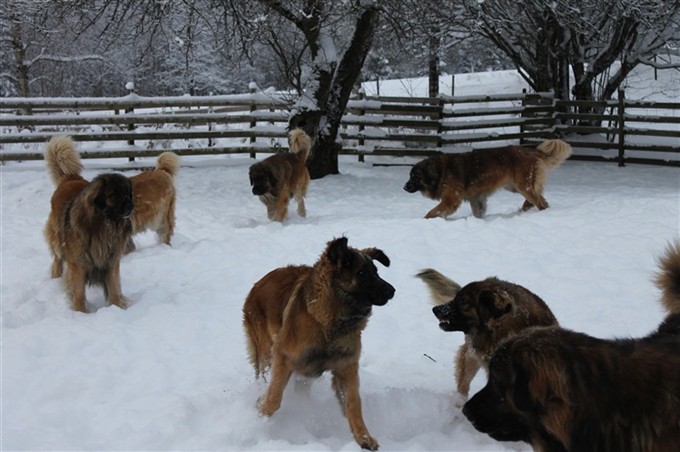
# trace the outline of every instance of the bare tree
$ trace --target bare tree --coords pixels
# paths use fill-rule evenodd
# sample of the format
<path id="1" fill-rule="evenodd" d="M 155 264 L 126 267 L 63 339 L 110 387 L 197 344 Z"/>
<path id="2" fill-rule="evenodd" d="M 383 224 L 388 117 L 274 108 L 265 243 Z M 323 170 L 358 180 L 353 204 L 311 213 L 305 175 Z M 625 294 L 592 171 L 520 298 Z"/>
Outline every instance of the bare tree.
<path id="1" fill-rule="evenodd" d="M 430 97 L 436 97 L 439 93 L 439 80 L 442 66 L 441 58 L 446 50 L 459 44 L 467 38 L 470 34 L 469 30 L 463 26 L 467 16 L 460 0 L 401 0 L 387 3 L 385 7 L 385 16 L 395 30 L 394 36 L 400 43 L 401 47 L 410 58 L 416 58 L 420 57 L 424 64 L 428 78 L 428 91 Z"/>
<path id="2" fill-rule="evenodd" d="M 472 25 L 496 44 L 514 62 L 528 82 L 537 91 L 553 90 L 558 98 L 569 99 L 570 67 L 574 74 L 572 94 L 577 99 L 610 99 L 630 71 L 640 64 L 653 64 L 653 56 L 665 52 L 669 43 L 680 40 L 680 2 L 676 0 L 528 0 L 521 2 L 510 2 L 499 0 L 468 0 L 467 7 L 477 18 Z"/>
<path id="3" fill-rule="evenodd" d="M 282 66 L 292 76 L 290 86 L 298 89 L 299 98 L 291 114 L 290 127 L 303 127 L 313 138 L 314 142 L 308 166 L 312 179 L 338 173 L 338 153 L 341 147 L 338 138 L 339 126 L 353 87 L 358 77 L 371 46 L 381 11 L 378 2 L 349 2 L 338 0 L 299 0 L 295 1 L 257 0 L 258 8 L 254 7 L 250 1 L 232 0 L 230 3 L 234 16 L 239 18 L 239 30 L 244 40 L 259 37 L 270 43 Z"/>

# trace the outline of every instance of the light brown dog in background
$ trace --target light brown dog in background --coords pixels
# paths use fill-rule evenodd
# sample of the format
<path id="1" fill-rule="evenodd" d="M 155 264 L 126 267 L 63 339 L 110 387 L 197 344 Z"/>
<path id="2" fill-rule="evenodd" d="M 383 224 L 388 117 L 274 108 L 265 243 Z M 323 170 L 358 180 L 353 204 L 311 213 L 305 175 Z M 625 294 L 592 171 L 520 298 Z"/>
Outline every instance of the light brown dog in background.
<path id="1" fill-rule="evenodd" d="M 180 168 L 180 158 L 173 152 L 164 152 L 157 157 L 155 169 L 130 177 L 133 192 L 135 208 L 132 215 L 133 235 L 148 229 L 155 231 L 162 242 L 169 245 L 175 228 L 175 215 L 176 193 L 174 179 Z M 126 253 L 133 251 L 136 247 L 131 237 L 126 248 Z"/>
<path id="2" fill-rule="evenodd" d="M 306 211 L 304 200 L 310 180 L 310 176 L 305 163 L 309 155 L 311 144 L 310 138 L 302 129 L 296 128 L 289 133 L 289 146 L 290 152 L 275 154 L 251 166 L 249 170 L 249 176 L 253 194 L 257 195 L 267 209 L 267 215 L 270 220 L 282 222 L 287 218 L 289 200 L 294 197 L 297 203 L 297 214 L 302 217 L 306 217 Z"/>
<path id="3" fill-rule="evenodd" d="M 132 234 L 131 215 L 133 208 L 132 186 L 128 178 L 115 173 L 101 174 L 90 182 L 81 177 L 82 167 L 79 155 L 70 137 L 56 136 L 46 145 L 45 158 L 49 174 L 56 187 L 51 199 L 51 209 L 44 232 L 47 243 L 53 256 L 51 275 L 54 279 L 63 275 L 68 295 L 74 310 L 86 312 L 85 284 L 101 285 L 109 303 L 125 309 L 127 303 L 121 292 L 120 275 L 120 259 Z"/>

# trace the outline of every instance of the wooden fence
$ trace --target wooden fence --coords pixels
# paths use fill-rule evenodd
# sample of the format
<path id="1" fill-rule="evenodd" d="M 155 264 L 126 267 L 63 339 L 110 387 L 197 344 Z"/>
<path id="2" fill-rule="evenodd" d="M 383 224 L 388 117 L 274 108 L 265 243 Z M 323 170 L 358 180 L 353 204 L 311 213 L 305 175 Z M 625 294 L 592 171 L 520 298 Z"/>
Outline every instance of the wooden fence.
<path id="1" fill-rule="evenodd" d="M 550 95 L 518 93 L 509 95 L 424 98 L 367 97 L 350 100 L 342 125 L 343 154 L 358 155 L 360 160 L 369 155 L 422 156 L 443 152 L 455 152 L 510 143 L 536 143 L 546 138 L 563 137 L 575 147 L 574 158 L 610 161 L 680 165 L 680 104 L 629 101 L 620 93 L 619 100 L 608 102 L 555 101 Z M 132 94 L 119 98 L 0 98 L 0 161 L 42 159 L 43 144 L 56 134 L 68 134 L 81 143 L 79 149 L 83 158 L 137 157 L 154 156 L 164 150 L 171 149 L 180 155 L 223 154 L 249 154 L 278 152 L 285 144 L 286 128 L 292 101 L 284 96 L 252 93 L 243 95 L 151 98 Z"/>

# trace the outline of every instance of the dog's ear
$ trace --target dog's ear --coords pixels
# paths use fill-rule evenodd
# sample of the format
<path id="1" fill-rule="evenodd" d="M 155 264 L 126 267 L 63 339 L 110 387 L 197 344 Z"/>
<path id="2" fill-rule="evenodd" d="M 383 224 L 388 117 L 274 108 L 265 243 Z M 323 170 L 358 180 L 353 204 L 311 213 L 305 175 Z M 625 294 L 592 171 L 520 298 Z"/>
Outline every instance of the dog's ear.
<path id="1" fill-rule="evenodd" d="M 278 171 L 276 166 L 272 165 L 268 165 L 267 168 L 267 176 L 270 187 L 273 188 L 277 186 L 278 176 Z"/>
<path id="2" fill-rule="evenodd" d="M 326 250 L 326 254 L 333 265 L 343 267 L 351 265 L 352 254 L 347 245 L 348 241 L 346 237 L 340 237 L 329 242 Z"/>
<path id="3" fill-rule="evenodd" d="M 485 319 L 499 318 L 512 310 L 513 300 L 510 294 L 501 289 L 494 289 L 492 290 L 482 290 L 478 297 L 478 301 L 481 317 Z"/>
<path id="4" fill-rule="evenodd" d="M 522 404 L 517 407 L 525 411 L 537 413 L 543 412 L 550 416 L 549 410 L 561 406 L 570 399 L 567 378 L 567 374 L 560 350 L 549 347 L 542 347 L 533 344 L 522 353 L 521 349 L 518 359 L 521 363 L 522 372 L 517 375 L 523 380 L 519 393 L 514 394 Z M 521 396 L 526 397 L 523 401 Z"/>
<path id="5" fill-rule="evenodd" d="M 87 203 L 92 205 L 95 209 L 100 210 L 104 210 L 106 207 L 106 194 L 104 190 L 104 185 L 99 178 L 96 178 L 90 182 L 83 192 L 84 199 Z"/>
<path id="6" fill-rule="evenodd" d="M 371 259 L 376 260 L 382 264 L 386 267 L 390 267 L 390 261 L 386 254 L 381 250 L 373 247 L 371 248 L 367 248 L 362 250 L 362 252 L 369 256 Z"/>
<path id="7" fill-rule="evenodd" d="M 425 165 L 423 165 L 423 172 L 424 180 L 427 185 L 430 192 L 435 193 L 438 186 L 442 175 L 439 159 L 433 158 L 427 160 Z"/>

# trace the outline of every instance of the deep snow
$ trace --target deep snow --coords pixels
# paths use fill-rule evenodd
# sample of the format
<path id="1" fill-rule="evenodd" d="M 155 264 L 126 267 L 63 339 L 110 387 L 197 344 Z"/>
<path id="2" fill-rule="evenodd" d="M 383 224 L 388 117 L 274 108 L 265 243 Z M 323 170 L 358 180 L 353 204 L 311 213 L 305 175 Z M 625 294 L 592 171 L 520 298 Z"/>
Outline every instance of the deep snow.
<path id="1" fill-rule="evenodd" d="M 402 190 L 409 166 L 373 167 L 374 162 L 414 163 L 409 159 L 367 158 L 366 164 L 342 157 L 340 175 L 312 181 L 307 200 L 308 219 L 297 218 L 293 208 L 290 220 L 283 225 L 267 221 L 264 206 L 250 192 L 247 173 L 253 160 L 242 157 L 184 159 L 178 178 L 177 228 L 171 247 L 159 244 L 151 232 L 137 237 L 138 250 L 122 259 L 122 286 L 132 305 L 126 310 L 105 306 L 100 288 L 87 290 L 93 313 L 72 313 L 60 282 L 49 278 L 50 257 L 42 233 L 53 189 L 42 162 L 9 163 L 1 167 L 2 351 L 2 450 L 358 450 L 332 392 L 328 375 L 315 382 L 307 394 L 287 388 L 281 409 L 270 418 L 259 418 L 254 403 L 267 384 L 256 380 L 247 359 L 241 319 L 242 304 L 253 283 L 275 267 L 291 264 L 314 264 L 328 240 L 345 234 L 355 247 L 379 246 L 393 262 L 378 272 L 398 290 L 386 307 L 376 307 L 364 333 L 360 373 L 364 416 L 369 430 L 385 450 L 530 450 L 525 444 L 501 444 L 475 431 L 459 411 L 463 400 L 455 393 L 452 360 L 463 334 L 439 331 L 424 284 L 412 275 L 424 267 L 437 268 L 462 284 L 494 275 L 526 286 L 546 300 L 563 326 L 602 337 L 643 335 L 656 327 L 663 316 L 652 280 L 656 268 L 655 259 L 680 232 L 680 180 L 677 168 L 578 162 L 568 161 L 549 176 L 546 194 L 550 209 L 520 213 L 521 196 L 503 191 L 490 198 L 487 219 L 474 219 L 467 204 L 447 220 L 422 218 L 435 202 Z M 88 179 L 113 163 L 86 162 Z M 485 383 L 482 371 L 473 382 L 472 394 Z"/>

